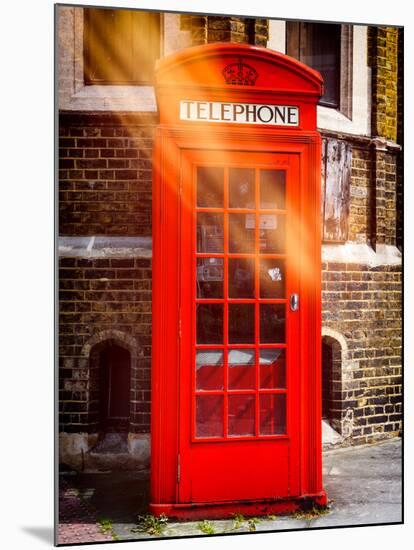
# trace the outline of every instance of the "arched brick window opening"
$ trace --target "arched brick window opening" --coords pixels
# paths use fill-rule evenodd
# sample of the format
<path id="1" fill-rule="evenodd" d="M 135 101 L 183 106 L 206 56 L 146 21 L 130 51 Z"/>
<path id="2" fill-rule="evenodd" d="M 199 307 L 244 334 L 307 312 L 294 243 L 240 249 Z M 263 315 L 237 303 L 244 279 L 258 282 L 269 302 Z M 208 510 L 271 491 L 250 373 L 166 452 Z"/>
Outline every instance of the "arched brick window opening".
<path id="1" fill-rule="evenodd" d="M 340 342 L 334 338 L 329 336 L 324 336 L 322 340 L 322 418 L 329 423 L 336 431 L 341 432 L 341 423 L 343 403 L 342 388 L 342 350 Z"/>
<path id="2" fill-rule="evenodd" d="M 113 431 L 128 431 L 130 412 L 130 388 L 131 366 L 131 359 L 129 351 L 110 341 L 108 345 L 103 349 L 100 355 L 99 389 L 100 393 L 100 424 L 104 432 Z"/>
<path id="3" fill-rule="evenodd" d="M 97 431 L 101 433 L 122 432 L 128 432 L 130 423 L 131 393 L 131 354 L 129 350 L 123 347 L 116 341 L 111 338 L 95 345 L 91 350 L 90 361 L 90 381 L 91 387 L 90 414 L 95 420 Z"/>

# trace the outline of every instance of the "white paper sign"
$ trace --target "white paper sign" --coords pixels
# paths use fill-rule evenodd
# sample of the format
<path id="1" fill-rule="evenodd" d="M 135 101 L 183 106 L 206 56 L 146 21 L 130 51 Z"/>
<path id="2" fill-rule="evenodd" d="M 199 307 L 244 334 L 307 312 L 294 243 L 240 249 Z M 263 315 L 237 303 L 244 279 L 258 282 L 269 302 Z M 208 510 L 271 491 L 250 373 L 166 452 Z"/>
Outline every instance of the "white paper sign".
<path id="1" fill-rule="evenodd" d="M 260 229 L 277 229 L 277 216 L 273 214 L 260 214 Z M 245 225 L 246 229 L 255 229 L 255 214 L 246 214 Z"/>

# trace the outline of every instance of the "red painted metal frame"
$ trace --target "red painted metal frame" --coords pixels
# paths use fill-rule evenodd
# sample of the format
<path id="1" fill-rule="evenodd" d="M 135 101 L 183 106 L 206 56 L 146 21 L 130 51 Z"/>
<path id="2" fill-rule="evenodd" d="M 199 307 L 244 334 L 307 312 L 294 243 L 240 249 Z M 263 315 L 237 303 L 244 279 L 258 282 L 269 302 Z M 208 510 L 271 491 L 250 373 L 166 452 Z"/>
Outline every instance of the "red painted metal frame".
<path id="1" fill-rule="evenodd" d="M 256 380 L 255 389 L 228 389 L 228 361 L 225 352 L 223 365 L 224 383 L 224 390 L 209 390 L 208 395 L 224 395 L 224 437 L 195 437 L 195 394 L 206 395 L 204 391 L 197 391 L 195 387 L 195 377 L 192 375 L 191 386 L 192 390 L 191 422 L 192 428 L 191 441 L 195 442 L 248 440 L 261 438 L 266 439 L 272 438 L 283 439 L 287 435 L 259 435 L 259 413 L 258 409 L 259 399 L 256 400 L 256 410 L 255 414 L 256 424 L 254 436 L 227 436 L 227 401 L 225 394 L 232 395 L 251 394 L 251 395 L 287 393 L 288 388 L 277 388 L 265 389 L 259 387 L 259 349 L 287 349 L 287 343 L 259 343 L 259 304 L 266 303 L 287 305 L 288 298 L 228 298 L 228 258 L 254 258 L 255 288 L 258 297 L 260 272 L 259 267 L 259 254 L 237 252 L 229 255 L 228 246 L 229 232 L 227 215 L 254 212 L 255 220 L 255 249 L 259 249 L 259 217 L 264 213 L 286 215 L 286 210 L 268 209 L 248 209 L 228 207 L 228 169 L 234 167 L 243 167 L 243 161 L 235 162 L 237 153 L 231 153 L 232 164 L 225 161 L 226 151 L 222 163 L 225 168 L 224 191 L 224 208 L 196 208 L 195 203 L 195 169 L 192 176 L 189 173 L 189 199 L 193 205 L 194 213 L 189 209 L 187 223 L 183 223 L 191 231 L 187 233 L 182 229 L 182 250 L 191 243 L 190 248 L 193 253 L 190 265 L 181 266 L 182 289 L 187 290 L 189 280 L 191 289 L 187 298 L 193 305 L 189 317 L 182 311 L 182 318 L 190 319 L 188 328 L 192 333 L 192 354 L 190 362 L 194 367 L 190 370 L 194 375 L 195 355 L 196 349 L 220 349 L 224 352 L 229 349 L 248 349 L 255 350 Z M 201 303 L 255 304 L 255 337 L 253 343 L 228 343 L 228 309 L 224 306 L 223 325 L 223 344 L 196 344 L 195 326 L 196 304 Z M 224 253 L 204 253 L 196 252 L 195 238 L 196 212 L 214 212 L 224 213 Z M 196 298 L 194 290 L 196 283 L 196 259 L 201 257 L 220 257 L 224 258 L 223 291 L 223 299 L 215 299 Z M 287 171 L 285 164 L 261 164 L 252 160 L 251 155 L 258 157 L 253 153 L 243 153 L 243 158 L 247 168 L 253 165 L 256 169 L 255 178 L 255 204 L 259 205 L 259 170 L 263 168 Z M 260 256 L 265 259 L 286 259 L 286 252 L 282 253 L 261 253 Z M 196 160 L 200 151 L 195 150 L 184 153 L 192 158 L 192 167 L 206 164 Z M 209 165 L 219 166 L 217 152 L 209 152 Z M 186 303 L 186 296 L 182 296 L 180 304 Z M 183 182 L 188 178 L 183 173 Z M 286 250 L 290 244 L 286 241 Z M 286 284 L 286 296 L 289 288 Z M 181 198 L 186 202 L 183 193 Z M 203 151 L 200 158 L 204 158 Z M 223 157 L 222 151 L 219 156 Z"/>
<path id="2" fill-rule="evenodd" d="M 153 217 L 153 328 L 151 462 L 151 511 L 155 514 L 165 513 L 171 517 L 223 517 L 239 511 L 248 515 L 283 512 L 294 509 L 304 499 L 311 498 L 318 504 L 327 503 L 322 484 L 321 442 L 321 389 L 320 202 L 320 136 L 316 129 L 316 104 L 322 92 L 322 82 L 319 74 L 291 58 L 262 48 L 229 44 L 213 44 L 185 50 L 162 60 L 157 69 L 157 95 L 160 112 L 160 124 L 157 130 L 154 154 Z M 191 359 L 186 357 L 181 336 L 192 330 L 190 319 L 182 314 L 184 291 L 191 301 L 191 288 L 182 288 L 182 265 L 191 265 L 191 250 L 182 246 L 183 233 L 188 232 L 188 224 L 182 224 L 183 213 L 190 205 L 183 204 L 181 187 L 188 157 L 194 151 L 212 152 L 225 151 L 229 154 L 250 153 L 259 156 L 268 153 L 293 156 L 298 160 L 299 179 L 297 188 L 299 242 L 297 254 L 301 262 L 299 267 L 300 323 L 298 330 L 297 424 L 299 429 L 297 451 L 289 462 L 298 486 L 293 495 L 281 494 L 272 498 L 233 499 L 229 495 L 226 502 L 204 502 L 179 502 L 183 494 L 191 495 L 188 465 L 179 453 L 188 442 L 189 410 L 181 395 L 192 388 L 180 388 L 183 367 L 180 363 Z M 184 122 L 179 120 L 179 103 L 181 99 L 273 104 L 298 105 L 300 112 L 300 126 L 296 128 L 201 122 Z M 229 85 L 223 81 L 222 71 L 226 65 L 242 59 L 258 71 L 259 75 L 255 86 Z M 237 445 L 256 444 L 242 439 Z"/>

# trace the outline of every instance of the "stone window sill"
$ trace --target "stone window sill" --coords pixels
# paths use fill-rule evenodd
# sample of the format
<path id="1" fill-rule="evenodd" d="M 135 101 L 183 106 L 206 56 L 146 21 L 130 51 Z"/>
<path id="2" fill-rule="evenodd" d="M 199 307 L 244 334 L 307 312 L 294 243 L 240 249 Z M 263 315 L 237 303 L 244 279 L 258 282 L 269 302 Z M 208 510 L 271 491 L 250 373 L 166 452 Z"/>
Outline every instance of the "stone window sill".
<path id="1" fill-rule="evenodd" d="M 157 108 L 154 90 L 153 86 L 121 86 L 81 85 L 71 97 L 67 108 L 71 110 L 88 110 L 95 111 L 99 110 L 108 111 L 129 111 L 156 112 Z"/>

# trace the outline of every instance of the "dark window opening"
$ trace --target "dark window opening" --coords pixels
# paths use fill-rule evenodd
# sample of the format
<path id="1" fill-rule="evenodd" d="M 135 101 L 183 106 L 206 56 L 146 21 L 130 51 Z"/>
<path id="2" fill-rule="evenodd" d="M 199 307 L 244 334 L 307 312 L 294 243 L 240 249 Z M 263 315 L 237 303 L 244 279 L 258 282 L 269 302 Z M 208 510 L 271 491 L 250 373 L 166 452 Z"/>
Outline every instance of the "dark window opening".
<path id="1" fill-rule="evenodd" d="M 329 420 L 331 413 L 332 377 L 333 359 L 333 351 L 331 346 L 327 343 L 323 343 L 322 346 L 322 418 L 325 420 Z"/>
<path id="2" fill-rule="evenodd" d="M 322 343 L 322 418 L 333 428 L 340 433 L 342 429 L 341 422 L 344 403 L 344 396 L 342 390 L 342 350 L 339 341 L 329 336 L 324 336 Z"/>
<path id="3" fill-rule="evenodd" d="M 131 359 L 129 351 L 109 341 L 99 354 L 99 416 L 101 429 L 106 432 L 128 431 L 130 416 L 130 389 L 131 367 Z"/>
<path id="4" fill-rule="evenodd" d="M 115 9 L 84 8 L 84 77 L 86 85 L 138 85 L 152 83 L 155 61 L 160 57 L 160 15 L 156 13 L 129 10 Z"/>
<path id="5" fill-rule="evenodd" d="M 340 102 L 340 81 L 341 39 L 341 24 L 308 23 L 287 22 L 286 27 L 286 53 L 320 72 L 324 80 L 324 93 L 320 100 L 320 104 L 331 107 L 339 108 Z"/>

